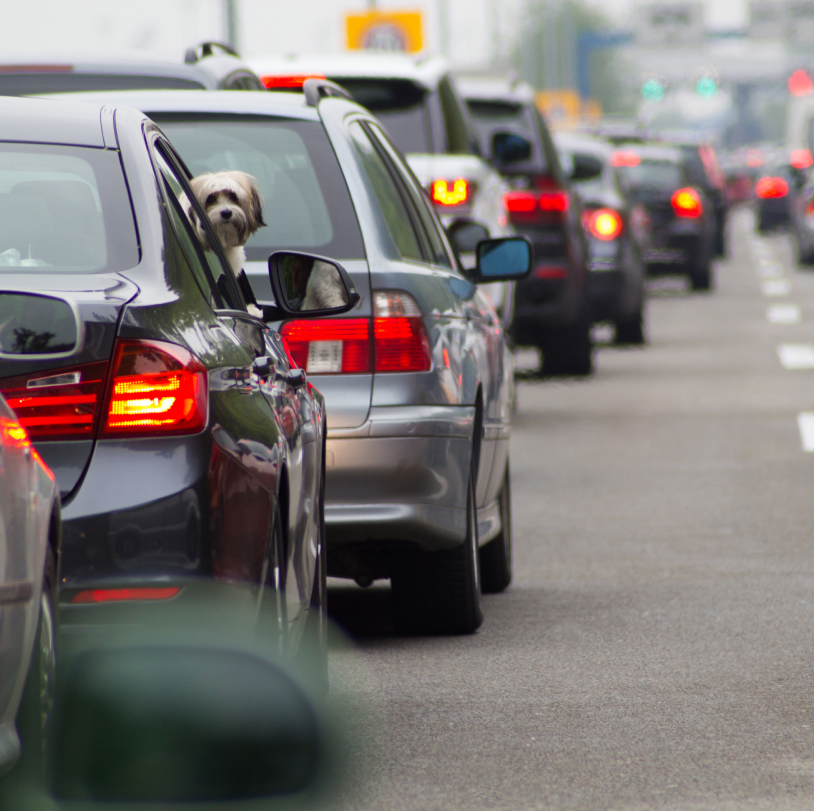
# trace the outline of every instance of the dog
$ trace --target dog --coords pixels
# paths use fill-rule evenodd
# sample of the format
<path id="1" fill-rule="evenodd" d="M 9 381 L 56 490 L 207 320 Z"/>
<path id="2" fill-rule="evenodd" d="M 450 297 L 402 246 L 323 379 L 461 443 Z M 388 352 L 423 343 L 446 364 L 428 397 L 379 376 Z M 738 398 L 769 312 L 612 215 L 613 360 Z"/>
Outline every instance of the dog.
<path id="1" fill-rule="evenodd" d="M 328 263 L 315 261 L 307 283 L 306 293 L 301 306 L 301 310 L 331 309 L 343 306 L 347 303 L 347 297 L 337 269 Z"/>
<path id="2" fill-rule="evenodd" d="M 244 247 L 250 237 L 266 224 L 263 218 L 263 199 L 255 178 L 241 171 L 225 171 L 199 175 L 191 180 L 192 189 L 205 211 L 225 250 L 227 259 L 236 278 L 242 270 L 246 259 Z M 192 206 L 188 206 L 188 215 L 202 244 L 209 249 L 206 234 L 199 221 Z"/>

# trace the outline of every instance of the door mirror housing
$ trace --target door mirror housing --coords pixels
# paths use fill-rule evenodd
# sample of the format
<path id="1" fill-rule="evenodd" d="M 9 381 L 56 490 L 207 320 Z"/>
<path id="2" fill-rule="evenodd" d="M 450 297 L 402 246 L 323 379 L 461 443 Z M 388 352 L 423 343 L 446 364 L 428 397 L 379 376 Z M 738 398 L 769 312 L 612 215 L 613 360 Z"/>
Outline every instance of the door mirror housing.
<path id="1" fill-rule="evenodd" d="M 268 260 L 271 286 L 275 299 L 275 306 L 264 308 L 264 320 L 277 320 L 290 317 L 311 318 L 342 314 L 352 309 L 361 299 L 348 273 L 340 264 L 329 258 L 310 254 L 290 251 L 279 251 L 271 255 Z"/>
<path id="2" fill-rule="evenodd" d="M 493 134 L 491 143 L 492 147 L 492 156 L 495 162 L 501 165 L 523 162 L 529 160 L 532 155 L 532 143 L 530 139 L 519 133 L 508 131 L 500 131 Z"/>
<path id="3" fill-rule="evenodd" d="M 469 218 L 459 218 L 454 221 L 446 228 L 446 232 L 452 246 L 459 255 L 464 254 L 474 253 L 479 242 L 490 237 L 489 230 L 482 224 Z"/>
<path id="4" fill-rule="evenodd" d="M 571 157 L 571 165 L 570 178 L 576 182 L 591 180 L 601 176 L 603 169 L 603 164 L 599 159 L 593 156 L 584 154 L 573 154 Z"/>
<path id="5" fill-rule="evenodd" d="M 63 358 L 76 354 L 83 348 L 83 324 L 75 305 L 64 299 L 51 296 L 11 291 L 0 291 L 0 358 L 13 359 L 43 360 Z"/>
<path id="6" fill-rule="evenodd" d="M 528 276 L 531 270 L 532 258 L 532 248 L 531 243 L 526 237 L 520 236 L 506 237 L 483 240 L 478 243 L 476 251 L 477 263 L 476 268 L 470 272 L 470 277 L 474 282 L 483 283 L 520 280 Z"/>

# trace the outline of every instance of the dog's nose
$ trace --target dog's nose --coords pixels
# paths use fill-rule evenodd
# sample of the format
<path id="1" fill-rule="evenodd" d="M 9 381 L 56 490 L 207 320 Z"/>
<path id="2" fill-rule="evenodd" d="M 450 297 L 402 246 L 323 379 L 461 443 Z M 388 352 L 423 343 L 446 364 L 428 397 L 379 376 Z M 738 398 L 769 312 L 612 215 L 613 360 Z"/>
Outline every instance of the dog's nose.
<path id="1" fill-rule="evenodd" d="M 232 217 L 232 213 L 231 209 L 227 208 L 226 208 L 221 211 L 221 218 L 224 220 L 228 220 Z"/>

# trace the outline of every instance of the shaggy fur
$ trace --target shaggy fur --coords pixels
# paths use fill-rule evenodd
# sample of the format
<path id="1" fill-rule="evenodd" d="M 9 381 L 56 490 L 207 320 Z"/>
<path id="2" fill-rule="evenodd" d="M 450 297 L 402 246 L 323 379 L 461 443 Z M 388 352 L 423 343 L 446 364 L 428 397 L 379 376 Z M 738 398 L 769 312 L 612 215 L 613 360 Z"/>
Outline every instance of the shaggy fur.
<path id="1" fill-rule="evenodd" d="M 220 239 L 231 268 L 236 277 L 241 272 L 246 259 L 244 247 L 250 236 L 266 224 L 263 219 L 263 200 L 255 178 L 241 171 L 225 171 L 200 175 L 192 179 L 190 186 L 206 212 L 215 231 Z M 188 215 L 202 244 L 208 248 L 206 235 L 191 205 L 186 205 Z"/>
<path id="2" fill-rule="evenodd" d="M 344 306 L 347 302 L 345 291 L 338 272 L 335 267 L 324 262 L 316 261 L 314 265 L 306 286 L 306 293 L 300 310 L 329 309 Z"/>

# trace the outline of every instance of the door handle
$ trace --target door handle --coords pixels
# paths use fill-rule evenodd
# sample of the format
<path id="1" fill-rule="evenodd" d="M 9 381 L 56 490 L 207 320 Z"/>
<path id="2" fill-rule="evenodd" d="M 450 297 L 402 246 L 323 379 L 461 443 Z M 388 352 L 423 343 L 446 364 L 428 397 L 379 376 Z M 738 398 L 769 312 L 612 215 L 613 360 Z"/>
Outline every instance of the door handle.
<path id="1" fill-rule="evenodd" d="M 255 359 L 252 368 L 253 372 L 262 380 L 267 380 L 275 370 L 274 358 L 270 356 L 262 356 Z"/>

